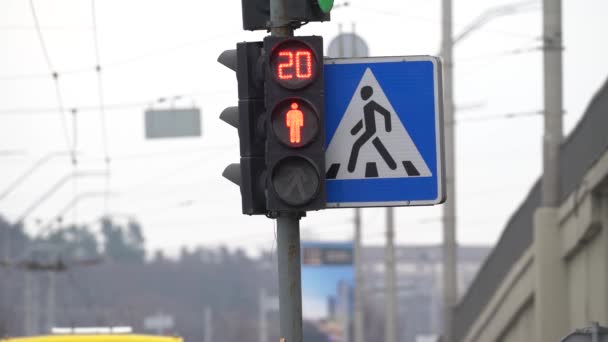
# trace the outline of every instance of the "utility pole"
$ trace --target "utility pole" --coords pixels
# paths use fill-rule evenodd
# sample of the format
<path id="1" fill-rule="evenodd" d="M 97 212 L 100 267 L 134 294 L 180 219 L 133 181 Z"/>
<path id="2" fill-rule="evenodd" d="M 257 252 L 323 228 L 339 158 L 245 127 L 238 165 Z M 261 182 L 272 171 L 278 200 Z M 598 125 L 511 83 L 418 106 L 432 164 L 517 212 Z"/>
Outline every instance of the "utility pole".
<path id="1" fill-rule="evenodd" d="M 535 263 L 540 266 L 536 267 L 535 276 L 535 318 L 536 334 L 534 340 L 539 341 L 557 340 L 567 332 L 568 321 L 567 278 L 566 270 L 560 249 L 556 247 L 561 243 L 558 231 L 559 222 L 558 213 L 561 195 L 560 182 L 560 149 L 563 136 L 562 129 L 563 102 L 562 97 L 562 53 L 561 0 L 543 0 L 543 56 L 544 78 L 544 125 L 543 148 L 543 173 L 541 187 L 541 204 L 534 214 L 534 236 L 533 243 Z"/>
<path id="2" fill-rule="evenodd" d="M 498 6 L 485 11 L 461 32 L 454 36 L 452 30 L 452 0 L 442 0 L 442 35 L 441 54 L 443 61 L 444 115 L 445 123 L 444 131 L 445 141 L 446 181 L 446 190 L 448 197 L 443 207 L 443 246 L 442 250 L 443 258 L 443 286 L 443 339 L 447 342 L 453 342 L 452 331 L 452 324 L 453 310 L 458 301 L 457 250 L 456 231 L 457 227 L 456 214 L 455 138 L 455 110 L 453 94 L 453 47 L 494 18 L 511 15 L 534 8 L 535 4 L 527 1 L 517 3 Z"/>
<path id="3" fill-rule="evenodd" d="M 3 306 L 7 309 L 10 307 L 11 297 L 10 291 L 12 282 L 12 276 L 11 278 L 10 268 L 6 268 L 3 272 L 2 276 L 3 278 L 2 301 Z M 4 230 L 3 237 L 2 235 L 3 241 L 3 262 L 10 262 L 11 256 L 11 244 L 10 240 L 12 239 L 12 226 L 7 225 Z"/>
<path id="4" fill-rule="evenodd" d="M 394 208 L 388 207 L 386 211 L 386 240 L 385 263 L 385 286 L 386 290 L 385 297 L 385 342 L 396 342 L 396 303 L 397 299 L 396 292 L 395 257 L 394 246 Z"/>
<path id="5" fill-rule="evenodd" d="M 354 342 L 364 342 L 364 329 L 363 325 L 364 321 L 363 305 L 363 296 L 364 280 L 362 268 L 363 264 L 361 226 L 361 208 L 355 208 L 354 224 L 355 226 L 355 251 L 354 255 L 355 273 L 355 286 L 354 331 Z"/>
<path id="6" fill-rule="evenodd" d="M 443 242 L 442 251 L 443 263 L 442 267 L 443 271 L 443 342 L 454 342 L 452 331 L 453 309 L 457 302 L 458 293 L 457 284 L 457 257 L 456 224 L 455 147 L 455 138 L 453 86 L 453 45 L 452 22 L 452 0 L 442 0 L 442 46 L 441 53 L 444 68 L 443 79 L 444 96 L 445 142 L 446 182 L 447 199 L 443 207 Z"/>
<path id="7" fill-rule="evenodd" d="M 259 338 L 259 342 L 269 342 L 268 338 L 267 327 L 266 301 L 266 293 L 264 288 L 262 287 L 259 292 L 259 305 L 258 303 L 259 311 L 259 324 L 258 328 Z"/>
<path id="8" fill-rule="evenodd" d="M 77 115 L 78 113 L 76 109 L 72 109 L 71 113 L 72 115 L 73 130 L 72 153 L 72 170 L 74 176 L 78 173 L 78 162 L 75 151 L 76 151 L 78 140 L 78 126 Z M 78 192 L 78 182 L 77 177 L 72 177 L 72 183 L 73 197 L 76 197 Z M 78 218 L 76 205 L 73 210 L 73 221 L 75 226 Z"/>
<path id="9" fill-rule="evenodd" d="M 55 314 L 56 292 L 56 271 L 48 271 L 47 274 L 48 281 L 47 296 L 47 301 L 46 324 L 46 329 L 45 333 L 50 333 L 55 324 Z"/>
<path id="10" fill-rule="evenodd" d="M 343 32 L 343 28 L 342 23 L 339 23 L 338 26 L 338 38 L 339 36 L 338 45 L 339 57 L 342 58 L 345 56 L 345 48 Z"/>
<path id="11" fill-rule="evenodd" d="M 350 325 L 350 304 L 349 306 L 350 298 L 350 286 L 344 281 L 338 281 L 338 301 L 339 315 L 342 326 L 342 342 L 351 342 Z"/>
<path id="12" fill-rule="evenodd" d="M 354 342 L 364 342 L 364 299 L 363 292 L 364 286 L 363 263 L 362 229 L 361 224 L 361 208 L 355 208 L 355 215 L 354 219 L 355 229 L 355 253 L 354 257 L 355 271 L 355 289 L 354 322 Z M 351 28 L 352 37 L 351 48 L 352 49 L 351 54 L 352 57 L 358 56 L 357 52 L 357 48 L 355 40 L 356 25 L 353 21 Z M 343 37 L 340 25 L 340 37 L 341 45 L 343 45 Z"/>
<path id="13" fill-rule="evenodd" d="M 31 336 L 39 333 L 39 295 L 39 286 L 37 285 L 38 277 L 34 278 L 34 275 L 30 272 L 26 271 L 24 274 L 24 281 L 25 285 L 24 292 L 24 336 Z"/>
<path id="14" fill-rule="evenodd" d="M 24 335 L 28 336 L 40 333 L 40 329 L 46 329 L 53 326 L 55 322 L 56 290 L 56 277 L 58 272 L 65 272 L 77 266 L 92 266 L 99 263 L 100 259 L 78 260 L 68 261 L 63 259 L 59 250 L 52 245 L 48 244 L 40 244 L 42 245 L 29 247 L 26 251 L 27 259 L 19 262 L 8 263 L 5 267 L 23 270 L 24 281 L 23 300 L 23 329 Z M 41 319 L 43 315 L 41 308 L 43 287 L 40 284 L 40 277 L 34 276 L 38 273 L 48 275 L 48 280 L 46 296 L 46 320 Z M 53 255 L 52 259 L 42 262 L 33 259 L 34 253 L 38 251 L 42 251 Z"/>
<path id="15" fill-rule="evenodd" d="M 560 174 L 559 170 L 560 160 L 560 148 L 563 137 L 562 120 L 563 111 L 562 64 L 562 27 L 561 0 L 543 0 L 543 38 L 544 94 L 544 136 L 543 140 L 544 160 L 544 167 L 542 183 L 542 207 L 555 207 L 559 204 L 560 196 Z"/>
<path id="16" fill-rule="evenodd" d="M 32 335 L 32 283 L 31 275 L 28 271 L 23 273 L 24 279 L 24 292 L 23 290 L 24 299 L 23 308 L 24 306 L 23 316 L 24 314 L 23 321 L 23 331 L 25 336 Z"/>
<path id="17" fill-rule="evenodd" d="M 73 151 L 64 151 L 52 152 L 44 156 L 35 162 L 22 174 L 16 179 L 11 182 L 0 194 L 0 202 L 8 196 L 23 183 L 37 170 L 55 158 L 67 155 L 73 155 L 77 153 Z M 12 237 L 11 233 L 16 225 L 11 226 L 13 227 L 7 227 L 2 235 L 3 245 L 2 247 L 3 251 L 2 257 L 6 263 L 10 261 L 12 255 L 11 250 L 11 243 Z M 10 285 L 11 281 L 10 268 L 7 268 L 4 275 L 5 285 L 2 291 L 2 298 L 3 302 L 7 308 L 10 307 Z"/>
<path id="18" fill-rule="evenodd" d="M 213 327 L 212 310 L 210 306 L 206 306 L 204 310 L 204 326 L 205 328 L 204 333 L 204 337 L 203 341 L 206 342 L 212 342 L 213 340 Z"/>

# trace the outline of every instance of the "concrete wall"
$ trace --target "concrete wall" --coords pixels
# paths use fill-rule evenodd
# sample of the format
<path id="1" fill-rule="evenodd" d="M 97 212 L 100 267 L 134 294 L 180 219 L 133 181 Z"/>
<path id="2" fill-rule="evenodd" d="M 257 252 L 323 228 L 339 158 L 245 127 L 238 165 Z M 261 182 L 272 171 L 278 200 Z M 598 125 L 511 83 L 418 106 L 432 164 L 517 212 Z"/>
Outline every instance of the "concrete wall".
<path id="1" fill-rule="evenodd" d="M 598 321 L 608 325 L 608 187 L 606 183 L 608 172 L 608 156 L 604 156 L 598 165 L 591 170 L 579 188 L 560 209 L 560 224 L 559 228 L 562 258 L 566 273 L 568 293 L 568 320 L 571 328 L 585 326 L 591 321 Z"/>
<path id="2" fill-rule="evenodd" d="M 469 325 L 459 340 L 464 342 L 519 341 L 558 341 L 574 329 L 588 326 L 592 320 L 608 326 L 608 152 L 602 157 L 585 176 L 580 185 L 563 203 L 559 208 L 537 208 L 534 217 L 534 241 L 514 262 L 477 315 L 473 323 Z"/>
<path id="3" fill-rule="evenodd" d="M 576 329 L 588 326 L 592 320 L 608 326 L 608 82 L 606 82 L 593 99 L 581 121 L 561 146 L 560 172 L 561 202 L 557 208 L 541 208 L 539 182 L 531 189 L 529 194 L 507 223 L 499 242 L 489 255 L 468 291 L 456 307 L 453 330 L 457 341 L 466 342 L 518 341 L 559 342 L 561 338 Z"/>

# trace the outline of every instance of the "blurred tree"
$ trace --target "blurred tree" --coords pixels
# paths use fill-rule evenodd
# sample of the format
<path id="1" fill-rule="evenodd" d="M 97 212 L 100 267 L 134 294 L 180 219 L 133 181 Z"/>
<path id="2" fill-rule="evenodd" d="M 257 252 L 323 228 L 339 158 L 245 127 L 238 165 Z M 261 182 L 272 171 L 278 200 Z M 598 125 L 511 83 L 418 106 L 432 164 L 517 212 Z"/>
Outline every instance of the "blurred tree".
<path id="1" fill-rule="evenodd" d="M 72 225 L 68 227 L 56 229 L 45 238 L 40 238 L 36 240 L 50 243 L 56 246 L 61 250 L 61 254 L 71 259 L 91 259 L 99 257 L 99 245 L 98 240 L 95 235 L 88 227 Z"/>
<path id="2" fill-rule="evenodd" d="M 145 259 L 145 240 L 139 223 L 133 221 L 129 221 L 126 229 L 116 224 L 110 218 L 106 217 L 101 219 L 102 228 L 102 232 L 104 240 L 104 252 L 107 257 L 115 261 L 143 263 Z"/>
<path id="3" fill-rule="evenodd" d="M 139 261 L 145 260 L 146 251 L 145 248 L 145 239 L 143 234 L 141 225 L 135 221 L 129 221 L 128 224 L 127 245 L 133 254 L 133 258 Z"/>
<path id="4" fill-rule="evenodd" d="M 153 256 L 152 263 L 154 263 L 163 264 L 167 262 L 167 260 L 164 253 L 161 249 L 158 249 L 154 251 L 154 258 Z"/>
<path id="5" fill-rule="evenodd" d="M 27 235 L 24 233 L 22 224 L 15 225 L 10 223 L 0 214 L 0 242 L 0 259 L 11 259 L 20 255 L 23 251 L 28 239 Z"/>

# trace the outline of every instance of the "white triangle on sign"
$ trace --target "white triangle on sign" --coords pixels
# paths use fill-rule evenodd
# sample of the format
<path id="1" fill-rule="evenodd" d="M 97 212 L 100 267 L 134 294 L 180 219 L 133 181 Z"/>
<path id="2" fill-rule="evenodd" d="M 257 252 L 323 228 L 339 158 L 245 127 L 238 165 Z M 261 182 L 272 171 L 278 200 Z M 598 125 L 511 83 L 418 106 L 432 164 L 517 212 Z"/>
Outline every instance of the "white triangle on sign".
<path id="1" fill-rule="evenodd" d="M 401 178 L 412 177 L 430 177 L 432 174 L 393 107 L 390 103 L 371 70 L 367 68 L 342 118 L 326 152 L 327 179 Z M 372 88 L 373 94 L 364 101 L 361 89 L 367 86 Z M 360 148 L 358 154 L 353 159 L 354 146 L 358 140 Z M 369 117 L 365 120 L 364 109 L 367 104 Z M 387 131 L 386 120 L 390 120 L 391 132 Z M 388 112 L 388 118 L 381 113 L 382 109 Z M 349 161 L 352 167 L 349 170 Z"/>

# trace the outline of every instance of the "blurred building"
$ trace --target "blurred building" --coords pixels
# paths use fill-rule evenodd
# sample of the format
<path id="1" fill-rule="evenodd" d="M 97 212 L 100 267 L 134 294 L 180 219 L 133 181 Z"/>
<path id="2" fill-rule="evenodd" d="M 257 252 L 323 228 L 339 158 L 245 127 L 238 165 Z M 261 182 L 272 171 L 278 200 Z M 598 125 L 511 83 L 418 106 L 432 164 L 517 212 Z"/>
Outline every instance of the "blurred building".
<path id="1" fill-rule="evenodd" d="M 395 251 L 397 274 L 398 314 L 397 325 L 398 329 L 397 340 L 401 342 L 417 342 L 439 333 L 441 329 L 442 289 L 442 267 L 441 246 L 396 246 Z M 377 247 L 364 247 L 363 256 L 364 260 L 363 271 L 364 272 L 366 307 L 370 307 L 376 313 L 383 314 L 384 298 L 384 267 L 385 249 L 382 245 Z M 483 246 L 460 246 L 458 263 L 459 289 L 464 293 L 491 248 Z"/>
<path id="2" fill-rule="evenodd" d="M 570 135 L 562 142 L 560 168 L 561 202 L 557 208 L 541 208 L 541 180 L 537 181 L 521 205 L 509 220 L 496 247 L 491 252 L 476 278 L 456 309 L 453 331 L 457 342 L 515 341 L 558 341 L 570 332 L 596 321 L 605 325 L 608 321 L 608 161 L 608 82 L 606 82 L 591 102 L 585 114 Z"/>

